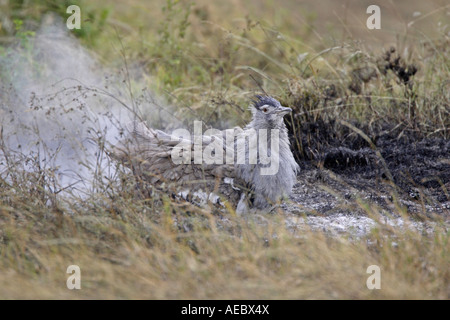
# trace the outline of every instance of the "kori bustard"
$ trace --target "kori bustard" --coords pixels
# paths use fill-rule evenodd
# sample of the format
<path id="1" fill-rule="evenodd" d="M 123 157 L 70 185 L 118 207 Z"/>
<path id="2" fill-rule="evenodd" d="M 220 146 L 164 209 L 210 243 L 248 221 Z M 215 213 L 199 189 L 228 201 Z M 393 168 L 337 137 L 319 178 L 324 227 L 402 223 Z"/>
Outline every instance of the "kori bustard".
<path id="1" fill-rule="evenodd" d="M 114 148 L 112 154 L 125 165 L 131 168 L 140 181 L 144 181 L 154 187 L 169 192 L 174 196 L 190 200 L 210 201 L 223 204 L 226 200 L 235 207 L 237 212 L 242 213 L 261 210 L 266 211 L 278 203 L 281 198 L 291 193 L 299 167 L 295 160 L 290 148 L 287 129 L 283 119 L 286 114 L 291 113 L 292 109 L 282 106 L 279 101 L 269 96 L 257 96 L 251 105 L 252 121 L 243 129 L 237 127 L 221 131 L 216 130 L 215 134 L 205 134 L 194 136 L 181 136 L 175 132 L 171 134 L 149 128 L 141 122 L 133 122 L 127 126 L 125 139 Z"/>

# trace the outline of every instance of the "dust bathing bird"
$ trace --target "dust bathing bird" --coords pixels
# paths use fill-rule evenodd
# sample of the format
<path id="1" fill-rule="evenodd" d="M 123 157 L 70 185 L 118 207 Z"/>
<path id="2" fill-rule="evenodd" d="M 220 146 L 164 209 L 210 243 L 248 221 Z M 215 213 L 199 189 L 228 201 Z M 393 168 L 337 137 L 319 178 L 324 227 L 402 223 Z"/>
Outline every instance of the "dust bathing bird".
<path id="1" fill-rule="evenodd" d="M 283 119 L 285 115 L 292 112 L 291 108 L 284 107 L 275 99 L 269 96 L 257 96 L 250 108 L 253 116 L 250 123 L 243 129 L 237 127 L 221 131 L 211 135 L 204 134 L 191 137 L 184 137 L 174 133 L 169 134 L 159 130 L 148 128 L 141 122 L 133 122 L 126 127 L 126 138 L 113 148 L 112 156 L 131 169 L 138 180 L 178 197 L 200 204 L 208 201 L 222 205 L 228 202 L 240 213 L 260 211 L 266 212 L 272 210 L 282 198 L 287 196 L 291 193 L 299 168 L 290 149 L 287 129 Z M 205 156 L 210 156 L 209 161 L 200 157 Z"/>

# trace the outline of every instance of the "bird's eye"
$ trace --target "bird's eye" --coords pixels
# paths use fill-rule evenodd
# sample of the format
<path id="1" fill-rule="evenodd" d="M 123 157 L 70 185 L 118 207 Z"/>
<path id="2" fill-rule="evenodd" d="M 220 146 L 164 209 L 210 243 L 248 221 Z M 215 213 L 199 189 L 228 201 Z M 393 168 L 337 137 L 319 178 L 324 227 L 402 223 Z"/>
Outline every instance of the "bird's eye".
<path id="1" fill-rule="evenodd" d="M 262 111 L 265 113 L 267 113 L 268 109 L 267 108 L 263 108 Z"/>

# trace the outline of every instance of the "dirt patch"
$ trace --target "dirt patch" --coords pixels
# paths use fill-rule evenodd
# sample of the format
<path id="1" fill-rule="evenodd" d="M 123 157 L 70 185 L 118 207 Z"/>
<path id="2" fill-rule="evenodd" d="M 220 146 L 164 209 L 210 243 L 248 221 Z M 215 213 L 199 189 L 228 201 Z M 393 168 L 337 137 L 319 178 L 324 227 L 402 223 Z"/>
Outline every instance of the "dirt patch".
<path id="1" fill-rule="evenodd" d="M 345 216 L 357 219 L 368 214 L 361 206 L 361 201 L 374 204 L 385 214 L 391 216 L 398 211 L 398 205 L 402 205 L 410 216 L 414 217 L 438 215 L 447 219 L 450 211 L 450 198 L 448 192 L 450 188 L 450 139 L 419 137 L 412 133 L 390 126 L 380 127 L 376 130 L 363 129 L 374 143 L 375 148 L 360 136 L 334 121 L 327 123 L 320 121 L 315 123 L 307 123 L 302 126 L 302 137 L 290 137 L 294 152 L 301 169 L 291 198 L 292 202 L 284 204 L 284 210 L 290 214 L 305 214 L 318 217 L 326 217 L 329 226 L 334 218 Z"/>

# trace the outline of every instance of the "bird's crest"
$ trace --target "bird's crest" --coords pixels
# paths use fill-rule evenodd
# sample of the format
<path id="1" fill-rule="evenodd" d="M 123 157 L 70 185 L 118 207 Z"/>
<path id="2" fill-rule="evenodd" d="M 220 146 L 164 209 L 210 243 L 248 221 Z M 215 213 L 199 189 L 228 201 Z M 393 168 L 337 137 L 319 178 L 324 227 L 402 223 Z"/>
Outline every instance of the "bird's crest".
<path id="1" fill-rule="evenodd" d="M 252 100 L 253 104 L 254 107 L 259 110 L 262 106 L 266 105 L 270 105 L 274 107 L 278 107 L 281 106 L 279 101 L 269 96 L 265 96 L 257 95 L 255 96 L 257 100 Z"/>

